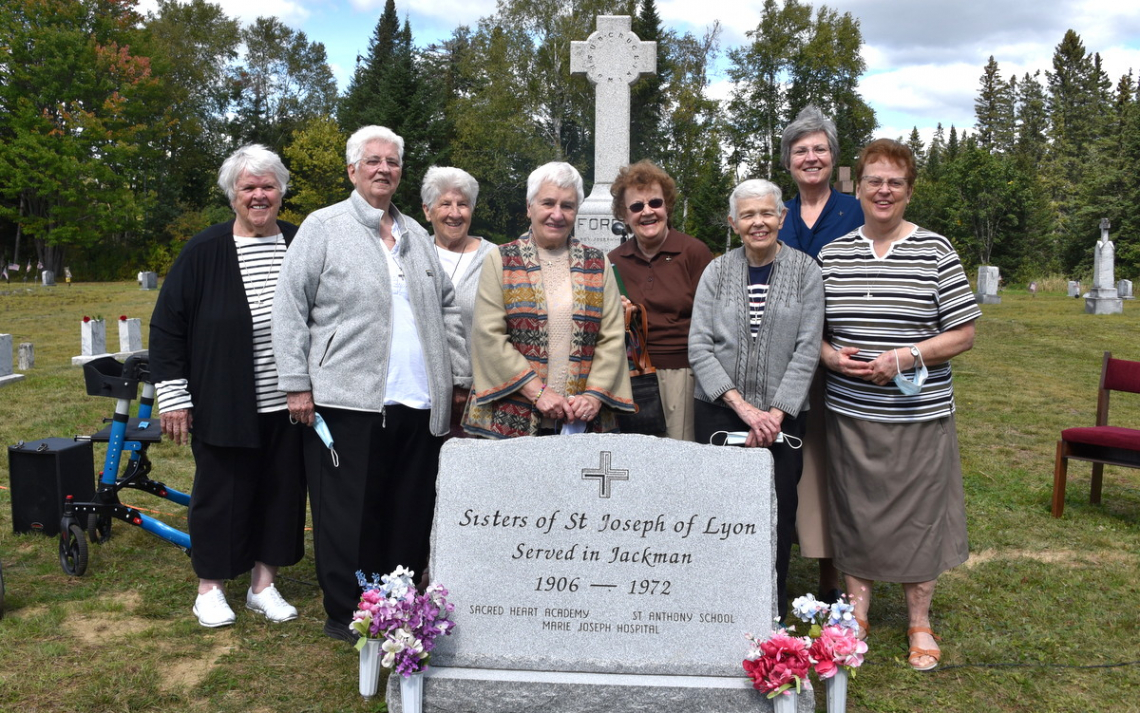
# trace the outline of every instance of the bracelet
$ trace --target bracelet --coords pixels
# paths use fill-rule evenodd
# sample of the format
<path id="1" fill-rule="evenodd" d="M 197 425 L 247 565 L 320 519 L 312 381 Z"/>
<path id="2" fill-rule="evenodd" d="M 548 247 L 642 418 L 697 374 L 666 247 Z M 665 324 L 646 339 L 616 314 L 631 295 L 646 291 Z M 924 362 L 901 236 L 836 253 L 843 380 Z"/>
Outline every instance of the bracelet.
<path id="1" fill-rule="evenodd" d="M 541 398 L 547 387 L 546 384 L 543 384 L 534 398 L 533 397 L 532 403 L 536 404 Z"/>

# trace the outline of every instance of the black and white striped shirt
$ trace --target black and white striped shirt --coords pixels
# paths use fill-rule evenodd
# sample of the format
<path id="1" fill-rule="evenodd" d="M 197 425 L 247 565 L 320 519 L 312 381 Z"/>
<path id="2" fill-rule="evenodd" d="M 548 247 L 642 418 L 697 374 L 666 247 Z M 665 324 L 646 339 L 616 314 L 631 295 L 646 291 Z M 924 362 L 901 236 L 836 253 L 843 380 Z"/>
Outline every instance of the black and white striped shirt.
<path id="1" fill-rule="evenodd" d="M 876 257 L 871 241 L 858 229 L 826 245 L 820 252 L 825 291 L 827 332 L 833 348 L 855 347 L 860 350 L 854 359 L 870 361 L 888 349 L 903 349 L 957 326 L 968 323 L 981 315 L 957 254 L 947 238 L 918 227 L 910 235 L 891 244 L 885 257 Z M 929 367 L 929 376 L 920 394 L 907 397 L 892 383 L 882 386 L 828 371 L 826 397 L 827 408 L 850 417 L 883 422 L 910 422 L 937 419 L 952 414 L 955 408 L 950 363 Z"/>
<path id="2" fill-rule="evenodd" d="M 271 315 L 277 279 L 286 249 L 284 235 L 265 237 L 234 237 L 242 279 L 252 319 L 255 388 L 258 414 L 286 409 L 287 394 L 277 390 L 277 369 L 273 354 L 271 335 Z M 175 379 L 158 383 L 156 389 L 161 412 L 194 407 L 186 379 Z"/>

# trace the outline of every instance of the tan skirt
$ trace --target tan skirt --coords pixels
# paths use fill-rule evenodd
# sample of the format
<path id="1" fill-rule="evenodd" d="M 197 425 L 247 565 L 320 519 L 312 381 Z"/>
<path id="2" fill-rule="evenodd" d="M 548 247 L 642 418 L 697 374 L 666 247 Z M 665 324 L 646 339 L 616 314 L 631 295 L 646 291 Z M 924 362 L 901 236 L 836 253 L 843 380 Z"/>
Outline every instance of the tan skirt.
<path id="1" fill-rule="evenodd" d="M 798 507 L 796 517 L 796 530 L 801 556 L 814 559 L 829 558 L 833 556 L 827 503 L 828 483 L 826 449 L 826 425 L 824 399 L 825 369 L 821 366 L 816 372 L 809 391 L 809 405 L 803 449 L 803 470 L 798 486 Z"/>
<path id="2" fill-rule="evenodd" d="M 826 419 L 829 472 L 831 476 L 829 500 L 835 566 L 844 573 L 868 580 L 904 583 L 932 581 L 943 572 L 967 561 L 968 548 L 961 469 L 954 417 L 903 424 L 889 424 L 845 417 L 828 410 Z"/>

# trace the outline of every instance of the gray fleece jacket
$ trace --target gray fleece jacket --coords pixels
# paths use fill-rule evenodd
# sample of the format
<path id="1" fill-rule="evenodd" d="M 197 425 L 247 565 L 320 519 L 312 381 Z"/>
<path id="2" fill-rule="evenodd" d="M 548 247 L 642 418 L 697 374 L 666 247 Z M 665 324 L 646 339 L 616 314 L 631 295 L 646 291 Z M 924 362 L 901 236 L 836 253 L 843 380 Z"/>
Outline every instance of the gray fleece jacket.
<path id="1" fill-rule="evenodd" d="M 392 334 L 390 319 L 392 305 L 388 262 L 378 232 L 383 211 L 372 207 L 355 190 L 347 200 L 312 213 L 304 220 L 282 264 L 273 309 L 273 347 L 278 369 L 278 388 L 287 392 L 312 391 L 315 405 L 361 411 L 383 412 Z M 441 266 L 432 241 L 424 229 L 392 207 L 392 213 L 402 229 L 397 259 L 404 272 L 425 362 L 431 401 L 431 432 L 439 437 L 448 431 L 453 386 L 470 387 L 471 375 L 459 309 L 453 286 Z"/>
<path id="2" fill-rule="evenodd" d="M 808 390 L 819 359 L 824 315 L 824 294 L 820 268 L 812 258 L 781 243 L 772 268 L 764 316 L 756 340 L 751 337 L 748 298 L 748 266 L 743 247 L 735 249 L 714 260 L 703 273 L 695 297 L 689 339 L 689 359 L 696 378 L 695 398 L 714 404 L 727 391 L 736 388 L 747 402 L 760 409 L 778 408 L 793 418 L 808 407 Z"/>

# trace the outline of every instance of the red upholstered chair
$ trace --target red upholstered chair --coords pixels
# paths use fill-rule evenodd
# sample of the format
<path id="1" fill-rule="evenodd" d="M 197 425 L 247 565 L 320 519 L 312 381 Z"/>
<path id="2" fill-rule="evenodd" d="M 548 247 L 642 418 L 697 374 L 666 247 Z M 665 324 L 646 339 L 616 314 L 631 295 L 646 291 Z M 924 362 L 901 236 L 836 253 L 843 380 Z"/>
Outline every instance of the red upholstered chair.
<path id="1" fill-rule="evenodd" d="M 1109 397 L 1111 391 L 1140 393 L 1140 362 L 1112 358 L 1111 352 L 1105 352 L 1100 383 L 1096 416 L 1096 426 L 1064 429 L 1057 444 L 1052 505 L 1052 515 L 1058 519 L 1063 513 L 1069 459 L 1093 462 L 1090 497 L 1090 503 L 1099 504 L 1101 500 L 1103 466 L 1106 464 L 1140 469 L 1140 430 L 1108 425 Z"/>

